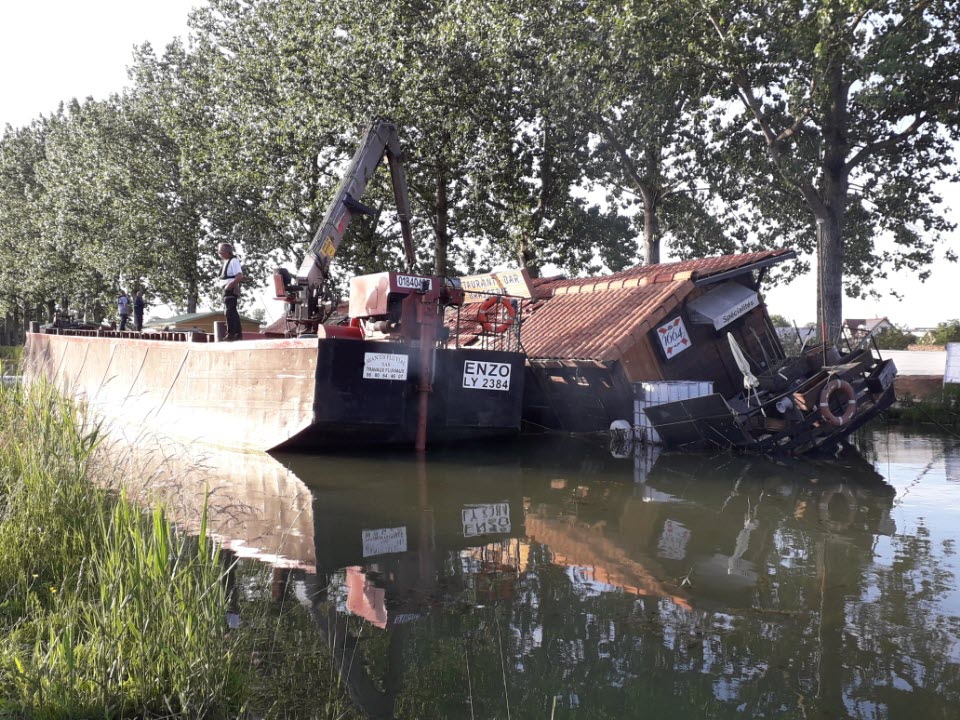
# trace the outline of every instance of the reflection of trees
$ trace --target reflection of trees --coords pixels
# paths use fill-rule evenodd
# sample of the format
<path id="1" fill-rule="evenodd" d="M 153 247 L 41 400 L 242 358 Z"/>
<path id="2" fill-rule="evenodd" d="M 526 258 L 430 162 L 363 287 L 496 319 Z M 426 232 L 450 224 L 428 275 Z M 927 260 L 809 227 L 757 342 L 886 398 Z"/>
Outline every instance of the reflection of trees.
<path id="1" fill-rule="evenodd" d="M 388 649 L 403 666 L 395 708 L 398 717 L 470 717 L 493 717 L 522 717 L 566 717 L 629 717 L 641 711 L 649 717 L 898 717 L 904 704 L 921 701 L 925 714 L 943 716 L 957 699 L 957 620 L 943 617 L 938 605 L 954 583 L 923 536 L 893 538 L 891 567 L 876 564 L 876 530 L 890 504 L 889 488 L 854 487 L 844 494 L 783 478 L 741 481 L 735 493 L 707 488 L 701 498 L 681 484 L 658 486 L 684 502 L 647 505 L 642 514 L 631 509 L 631 487 L 605 484 L 592 496 L 579 486 L 531 500 L 526 522 L 534 530 L 533 517 L 576 515 L 566 542 L 593 549 L 619 547 L 593 556 L 592 562 L 609 562 L 612 556 L 624 566 L 658 570 L 660 582 L 674 583 L 681 573 L 657 563 L 657 533 L 634 526 L 639 522 L 662 523 L 665 517 L 680 518 L 695 531 L 689 553 L 743 560 L 752 568 L 753 582 L 718 595 L 690 574 L 692 609 L 686 609 L 666 592 L 636 596 L 637 587 L 616 587 L 617 573 L 578 565 L 569 546 L 560 564 L 549 542 L 529 545 L 513 596 L 485 606 L 447 601 L 404 630 L 400 651 L 389 633 L 375 633 L 361 645 L 371 671 L 384 674 Z M 474 584 L 478 566 L 467 561 L 463 551 L 438 549 L 437 585 L 447 595 Z M 598 538 L 585 542 L 582 536 L 592 528 Z"/>

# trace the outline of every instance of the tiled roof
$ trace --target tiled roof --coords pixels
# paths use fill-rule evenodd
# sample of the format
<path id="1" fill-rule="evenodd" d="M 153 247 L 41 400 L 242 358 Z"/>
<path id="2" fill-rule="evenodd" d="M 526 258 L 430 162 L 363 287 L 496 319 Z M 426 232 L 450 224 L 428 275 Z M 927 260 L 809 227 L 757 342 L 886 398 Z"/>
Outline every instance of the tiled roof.
<path id="1" fill-rule="evenodd" d="M 569 292 L 556 295 L 527 317 L 521 329 L 522 344 L 530 358 L 548 358 L 615 360 L 639 339 L 638 334 L 646 333 L 650 322 L 657 322 L 678 306 L 694 286 L 689 280 L 675 281 L 599 291 Z"/>
<path id="2" fill-rule="evenodd" d="M 713 257 L 672 263 L 638 267 L 605 276 L 569 279 L 558 277 L 533 279 L 533 299 L 523 302 L 522 345 L 528 357 L 608 361 L 615 360 L 678 307 L 693 288 L 695 280 L 753 265 L 792 252 L 782 249 L 754 253 Z M 476 327 L 461 326 L 461 343 L 468 344 L 467 336 L 476 333 Z M 466 318 L 472 315 L 470 307 L 463 309 L 461 317 Z"/>

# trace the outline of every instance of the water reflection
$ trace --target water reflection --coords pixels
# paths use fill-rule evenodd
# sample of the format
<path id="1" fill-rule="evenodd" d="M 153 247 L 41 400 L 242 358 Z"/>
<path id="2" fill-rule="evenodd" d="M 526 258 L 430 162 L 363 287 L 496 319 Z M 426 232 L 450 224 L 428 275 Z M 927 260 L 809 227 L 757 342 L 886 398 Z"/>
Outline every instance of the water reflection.
<path id="1" fill-rule="evenodd" d="M 726 456 L 668 455 L 613 459 L 605 449 L 569 441 L 431 454 L 425 463 L 406 455 L 339 458 L 280 455 L 271 460 L 219 460 L 239 505 L 262 509 L 262 516 L 217 529 L 238 549 L 281 560 L 272 590 L 275 599 L 295 597 L 307 606 L 338 662 L 355 702 L 371 717 L 630 717 L 642 712 L 651 717 L 898 717 L 908 712 L 954 717 L 960 700 L 960 627 L 954 550 L 957 538 L 953 471 L 960 453 L 948 440 L 885 434 L 865 437 L 862 453 L 850 452 L 834 462 L 779 463 Z"/>

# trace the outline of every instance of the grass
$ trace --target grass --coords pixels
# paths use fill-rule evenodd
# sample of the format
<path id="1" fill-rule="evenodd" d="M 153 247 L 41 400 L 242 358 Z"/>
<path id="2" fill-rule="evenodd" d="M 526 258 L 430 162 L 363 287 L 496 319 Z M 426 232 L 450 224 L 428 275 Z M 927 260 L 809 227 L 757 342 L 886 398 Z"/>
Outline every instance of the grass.
<path id="1" fill-rule="evenodd" d="M 102 431 L 47 384 L 28 386 L 0 387 L 0 718 L 163 717 L 215 718 L 280 716 L 283 705 L 274 697 L 275 671 L 288 663 L 262 662 L 251 648 L 276 647 L 278 637 L 305 635 L 301 617 L 294 628 L 286 628 L 284 617 L 247 602 L 245 628 L 227 629 L 229 563 L 206 534 L 206 508 L 195 537 L 176 531 L 161 506 L 146 512 L 121 493 L 109 492 L 90 479 L 111 471 L 96 465 Z M 326 694 L 323 715 L 315 707 L 306 717 L 337 717 L 349 712 L 343 690 L 333 685 Z M 330 662 L 323 657 L 308 663 L 314 680 Z M 284 643 L 293 658 L 297 650 Z"/>
<path id="2" fill-rule="evenodd" d="M 0 374 L 14 374 L 21 361 L 23 353 L 23 346 L 6 346 L 0 345 Z"/>
<path id="3" fill-rule="evenodd" d="M 934 424 L 946 429 L 960 427 L 960 385 L 945 385 L 941 396 L 937 398 L 901 400 L 889 413 L 890 418 L 902 424 Z"/>

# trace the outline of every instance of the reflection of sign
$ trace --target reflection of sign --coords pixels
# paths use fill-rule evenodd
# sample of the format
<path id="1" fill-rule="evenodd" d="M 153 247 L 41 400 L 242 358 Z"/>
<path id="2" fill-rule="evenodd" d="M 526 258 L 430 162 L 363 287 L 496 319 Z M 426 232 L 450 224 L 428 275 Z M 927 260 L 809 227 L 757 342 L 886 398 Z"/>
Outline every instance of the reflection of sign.
<path id="1" fill-rule="evenodd" d="M 391 380 L 406 380 L 407 372 L 408 356 L 401 354 L 375 353 L 365 353 L 364 359 L 363 378 L 368 379 Z"/>
<path id="2" fill-rule="evenodd" d="M 503 270 L 483 274 L 463 277 L 459 278 L 461 286 L 466 292 L 465 299 L 466 303 L 481 302 L 492 294 L 506 295 L 523 298 L 531 298 L 532 294 L 529 282 L 529 276 L 526 270 Z"/>
<path id="3" fill-rule="evenodd" d="M 685 549 L 691 536 L 691 531 L 678 522 L 667 519 L 664 524 L 664 527 L 658 543 L 658 556 L 670 559 L 679 560 L 684 558 L 686 553 Z"/>
<path id="4" fill-rule="evenodd" d="M 431 289 L 431 279 L 429 278 L 405 275 L 395 275 L 395 282 L 398 288 L 419 290 L 425 293 Z"/>
<path id="5" fill-rule="evenodd" d="M 678 316 L 671 321 L 657 328 L 657 335 L 662 347 L 665 356 L 669 359 L 675 356 L 692 345 L 682 318 Z"/>
<path id="6" fill-rule="evenodd" d="M 486 534 L 507 533 L 511 532 L 511 527 L 509 503 L 502 502 L 493 504 L 468 505 L 463 507 L 462 512 L 463 534 L 465 538 Z"/>
<path id="7" fill-rule="evenodd" d="M 474 361 L 464 361 L 463 383 L 462 387 L 468 389 L 487 389 L 505 391 L 510 390 L 511 365 L 507 363 L 481 362 Z"/>
<path id="8" fill-rule="evenodd" d="M 363 557 L 367 557 L 385 554 L 405 552 L 407 548 L 407 535 L 405 526 L 394 528 L 375 529 L 362 531 L 362 547 Z"/>

